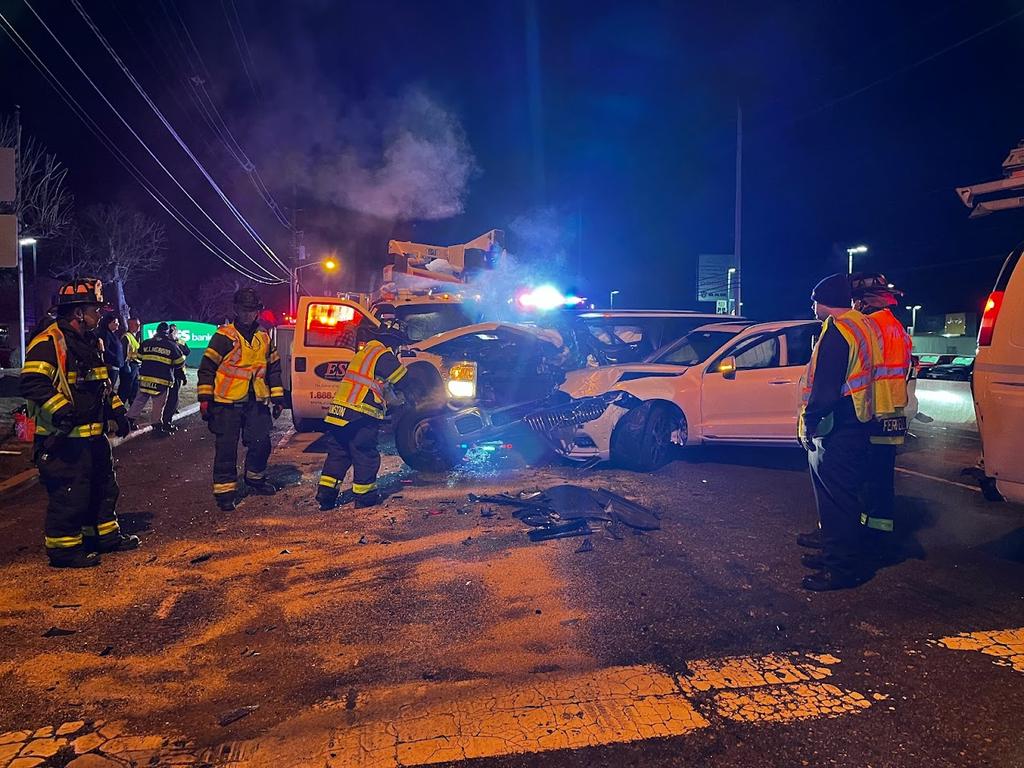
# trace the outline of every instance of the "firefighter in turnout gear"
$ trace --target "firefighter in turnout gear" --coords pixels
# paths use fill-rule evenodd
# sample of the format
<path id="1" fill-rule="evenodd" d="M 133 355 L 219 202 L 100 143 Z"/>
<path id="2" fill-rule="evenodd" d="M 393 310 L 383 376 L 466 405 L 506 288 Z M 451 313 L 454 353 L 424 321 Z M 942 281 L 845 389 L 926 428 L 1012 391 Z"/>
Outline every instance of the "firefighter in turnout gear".
<path id="1" fill-rule="evenodd" d="M 881 556 L 891 538 L 886 534 L 894 531 L 895 466 L 898 447 L 904 443 L 907 429 L 904 411 L 909 401 L 908 382 L 911 370 L 912 340 L 900 321 L 893 315 L 889 308 L 898 304 L 903 292 L 897 289 L 881 274 L 855 274 L 851 283 L 855 308 L 865 314 L 877 325 L 882 347 L 882 359 L 875 371 L 873 392 L 875 417 L 870 443 L 871 469 L 869 477 L 868 500 L 869 508 L 861 520 L 878 542 Z"/>
<path id="2" fill-rule="evenodd" d="M 117 436 L 128 435 L 129 425 L 123 404 L 114 392 L 95 332 L 103 300 L 101 281 L 95 279 L 80 279 L 61 286 L 58 296 L 56 321 L 41 330 L 28 347 L 20 381 L 21 391 L 36 422 L 34 460 L 49 497 L 45 523 L 45 545 L 51 566 L 77 568 L 99 565 L 99 554 L 138 548 L 138 537 L 121 533 L 115 511 L 119 490 L 115 477 L 108 437 L 108 422 L 115 421 Z"/>
<path id="3" fill-rule="evenodd" d="M 152 400 L 151 422 L 155 434 L 169 434 L 171 430 L 167 428 L 163 416 L 166 406 L 169 390 L 177 378 L 183 375 L 185 357 L 178 345 L 170 338 L 168 324 L 162 321 L 158 326 L 154 336 L 141 343 L 139 351 L 139 358 L 141 362 L 139 393 L 129 410 L 128 416 L 133 425 L 141 415 L 147 403 Z"/>
<path id="4" fill-rule="evenodd" d="M 334 509 L 341 486 L 350 467 L 353 471 L 352 489 L 356 509 L 377 505 L 381 500 L 376 481 L 381 462 L 378 446 L 379 429 L 386 412 L 389 386 L 398 389 L 408 399 L 410 395 L 406 368 L 394 353 L 403 342 L 402 335 L 393 328 L 360 326 L 356 338 L 356 353 L 346 369 L 325 419 L 327 426 L 327 455 L 319 482 L 316 498 L 322 510 Z"/>
<path id="5" fill-rule="evenodd" d="M 284 401 L 280 357 L 268 333 L 259 326 L 257 317 L 263 306 L 257 293 L 245 287 L 234 295 L 235 318 L 233 323 L 221 326 L 210 340 L 198 371 L 198 397 L 203 418 L 216 438 L 213 474 L 213 492 L 219 508 L 226 511 L 234 509 L 237 501 L 237 455 L 239 435 L 246 449 L 244 480 L 248 490 L 259 495 L 273 495 L 278 490 L 266 477 L 266 469 L 271 451 L 270 434 L 272 423 L 281 413 Z"/>
<path id="6" fill-rule="evenodd" d="M 799 439 L 807 450 L 820 527 L 821 555 L 803 555 L 802 564 L 817 571 L 803 580 L 804 588 L 815 591 L 842 589 L 858 585 L 866 579 L 861 520 L 866 511 L 863 500 L 870 469 L 870 443 L 871 425 L 875 415 L 873 377 L 881 358 L 881 348 L 875 324 L 860 312 L 851 308 L 851 289 L 848 274 L 834 274 L 815 285 L 812 297 L 816 317 L 823 321 L 822 332 L 812 352 L 806 375 L 798 423 Z"/>

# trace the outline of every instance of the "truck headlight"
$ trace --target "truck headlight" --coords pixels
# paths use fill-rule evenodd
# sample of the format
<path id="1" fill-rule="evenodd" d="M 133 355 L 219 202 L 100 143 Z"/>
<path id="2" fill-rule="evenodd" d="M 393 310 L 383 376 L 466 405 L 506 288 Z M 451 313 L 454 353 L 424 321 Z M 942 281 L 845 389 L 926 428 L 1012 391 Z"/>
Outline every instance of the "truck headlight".
<path id="1" fill-rule="evenodd" d="M 450 396 L 455 399 L 466 400 L 476 398 L 477 363 L 468 361 L 453 364 L 449 369 L 448 374 L 447 390 Z"/>

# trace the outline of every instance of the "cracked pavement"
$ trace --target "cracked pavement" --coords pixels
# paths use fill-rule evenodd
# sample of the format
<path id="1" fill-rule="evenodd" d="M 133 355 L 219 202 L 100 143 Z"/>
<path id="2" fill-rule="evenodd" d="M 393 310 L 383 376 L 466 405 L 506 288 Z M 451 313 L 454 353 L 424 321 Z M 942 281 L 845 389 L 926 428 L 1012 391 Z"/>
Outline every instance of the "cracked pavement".
<path id="1" fill-rule="evenodd" d="M 702 449 L 649 476 L 602 468 L 581 475 L 563 466 L 523 469 L 512 459 L 493 458 L 445 476 L 416 476 L 385 456 L 385 478 L 395 493 L 383 507 L 358 512 L 347 506 L 323 514 L 311 500 L 322 457 L 313 437 L 276 431 L 272 473 L 292 484 L 273 499 L 250 497 L 233 514 L 218 513 L 209 495 L 210 435 L 191 418 L 172 440 L 137 440 L 117 450 L 124 526 L 144 537 L 139 551 L 106 557 L 101 568 L 68 574 L 44 568 L 38 532 L 43 495 L 38 487 L 0 498 L 0 768 L 108 768 L 131 765 L 392 767 L 421 765 L 528 766 L 918 766 L 1019 766 L 1022 758 L 1024 643 L 1022 516 L 1019 507 L 985 504 L 979 494 L 915 475 L 896 480 L 909 539 L 908 556 L 857 590 L 820 596 L 802 592 L 795 533 L 813 525 L 813 503 L 801 457 L 785 451 Z M 596 533 L 592 551 L 577 552 L 577 540 L 528 543 L 523 526 L 505 510 L 484 518 L 465 496 L 563 483 L 604 486 L 663 511 L 663 530 L 620 539 Z M 962 437 L 934 432 L 901 457 L 901 465 L 954 482 L 974 447 Z"/>

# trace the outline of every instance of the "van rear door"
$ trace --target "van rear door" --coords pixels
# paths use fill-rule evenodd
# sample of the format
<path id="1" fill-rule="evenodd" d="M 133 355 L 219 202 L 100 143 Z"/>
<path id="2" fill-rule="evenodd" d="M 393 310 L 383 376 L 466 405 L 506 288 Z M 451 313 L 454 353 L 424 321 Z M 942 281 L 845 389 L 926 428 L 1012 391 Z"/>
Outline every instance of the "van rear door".
<path id="1" fill-rule="evenodd" d="M 973 385 L 978 426 L 982 438 L 986 474 L 995 479 L 1000 493 L 1009 500 L 1024 503 L 1024 462 L 1020 458 L 1024 450 L 1024 271 L 1023 246 L 1019 246 L 1007 259 L 983 313 L 973 377 Z"/>

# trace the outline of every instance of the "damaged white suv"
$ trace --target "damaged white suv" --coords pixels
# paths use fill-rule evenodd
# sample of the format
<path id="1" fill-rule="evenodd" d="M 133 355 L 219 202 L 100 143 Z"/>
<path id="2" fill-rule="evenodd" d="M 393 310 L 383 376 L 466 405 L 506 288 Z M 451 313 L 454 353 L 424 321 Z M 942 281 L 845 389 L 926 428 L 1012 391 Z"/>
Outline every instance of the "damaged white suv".
<path id="1" fill-rule="evenodd" d="M 652 470 L 671 461 L 674 446 L 716 443 L 795 446 L 801 383 L 821 324 L 816 321 L 787 321 L 753 324 L 744 321 L 708 324 L 659 350 L 641 363 L 569 372 L 561 390 L 576 399 L 618 390 L 632 396 L 611 404 L 599 418 L 580 425 L 561 437 L 562 454 L 575 460 L 608 459 L 635 470 Z"/>

